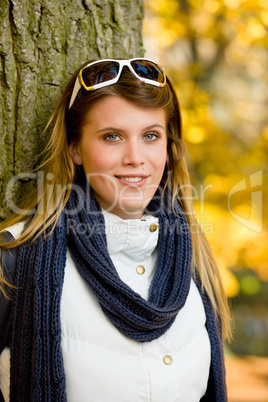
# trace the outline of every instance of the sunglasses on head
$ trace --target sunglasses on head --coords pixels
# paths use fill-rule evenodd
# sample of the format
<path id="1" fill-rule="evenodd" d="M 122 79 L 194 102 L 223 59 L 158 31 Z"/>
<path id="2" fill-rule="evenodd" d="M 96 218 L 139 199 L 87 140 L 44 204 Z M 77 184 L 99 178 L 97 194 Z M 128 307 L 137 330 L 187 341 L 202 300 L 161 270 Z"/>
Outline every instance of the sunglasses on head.
<path id="1" fill-rule="evenodd" d="M 124 60 L 106 59 L 93 62 L 82 68 L 77 76 L 70 101 L 69 105 L 69 109 L 71 108 L 82 85 L 88 92 L 94 90 L 114 84 L 119 80 L 124 66 L 128 67 L 135 77 L 144 82 L 151 85 L 162 87 L 166 84 L 166 76 L 163 68 L 151 60 L 143 58 L 134 58 L 132 59 Z"/>

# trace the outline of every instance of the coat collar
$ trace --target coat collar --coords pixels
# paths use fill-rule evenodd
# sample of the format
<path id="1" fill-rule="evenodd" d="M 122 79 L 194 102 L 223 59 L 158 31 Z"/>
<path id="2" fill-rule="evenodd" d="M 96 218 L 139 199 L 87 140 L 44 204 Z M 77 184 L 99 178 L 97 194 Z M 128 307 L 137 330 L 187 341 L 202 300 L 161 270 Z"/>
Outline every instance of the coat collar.
<path id="1" fill-rule="evenodd" d="M 126 254 L 135 261 L 142 261 L 148 258 L 153 252 L 157 246 L 159 231 L 159 227 L 158 218 L 149 215 L 145 215 L 140 219 L 128 219 L 124 220 L 117 216 L 104 210 L 103 212 L 105 223 L 105 229 L 109 254 L 113 255 L 117 253 L 122 252 Z"/>

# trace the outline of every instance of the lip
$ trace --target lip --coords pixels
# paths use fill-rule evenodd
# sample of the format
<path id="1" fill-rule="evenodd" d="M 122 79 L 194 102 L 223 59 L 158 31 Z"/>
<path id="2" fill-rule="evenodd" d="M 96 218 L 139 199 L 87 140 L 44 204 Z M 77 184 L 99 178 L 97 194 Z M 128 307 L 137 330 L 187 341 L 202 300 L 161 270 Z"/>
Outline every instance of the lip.
<path id="1" fill-rule="evenodd" d="M 116 175 L 115 177 L 118 181 L 120 183 L 124 186 L 127 186 L 133 188 L 142 187 L 147 181 L 149 176 L 145 176 L 144 174 L 125 174 L 123 175 Z M 137 181 L 131 181 L 127 180 L 127 178 L 136 179 L 141 179 Z"/>

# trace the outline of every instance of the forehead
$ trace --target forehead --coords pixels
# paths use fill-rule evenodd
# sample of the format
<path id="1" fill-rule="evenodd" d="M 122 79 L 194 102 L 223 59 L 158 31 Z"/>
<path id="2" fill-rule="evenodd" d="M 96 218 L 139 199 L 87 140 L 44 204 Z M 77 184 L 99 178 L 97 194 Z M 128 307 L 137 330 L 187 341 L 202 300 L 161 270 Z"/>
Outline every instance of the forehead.
<path id="1" fill-rule="evenodd" d="M 115 96 L 111 95 L 103 98 L 94 103 L 90 109 L 87 114 L 86 120 L 86 124 L 93 124 L 97 121 L 101 122 L 108 121 L 113 122 L 118 124 L 122 123 L 126 123 L 126 121 L 133 122 L 131 123 L 137 125 L 141 122 L 152 121 L 160 122 L 165 125 L 166 117 L 166 111 L 162 108 L 145 107 L 130 101 L 120 96 Z"/>

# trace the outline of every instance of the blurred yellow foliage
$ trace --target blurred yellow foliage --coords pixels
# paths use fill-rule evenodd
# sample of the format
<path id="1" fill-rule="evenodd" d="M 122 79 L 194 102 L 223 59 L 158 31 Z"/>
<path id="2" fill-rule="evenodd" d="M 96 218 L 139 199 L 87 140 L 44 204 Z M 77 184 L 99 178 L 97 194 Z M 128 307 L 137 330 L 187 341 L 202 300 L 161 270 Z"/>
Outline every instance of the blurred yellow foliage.
<path id="1" fill-rule="evenodd" d="M 219 10 L 221 6 L 219 2 L 215 0 L 205 0 L 204 3 L 204 7 L 207 11 L 211 13 L 215 13 L 215 12 L 219 11 Z"/>
<path id="2" fill-rule="evenodd" d="M 219 266 L 221 270 L 221 273 L 223 284 L 226 290 L 227 297 L 234 297 L 239 293 L 240 287 L 239 283 L 235 276 L 227 269 L 222 267 L 218 261 Z"/>
<path id="3" fill-rule="evenodd" d="M 248 36 L 248 41 L 254 40 L 260 38 L 265 37 L 267 33 L 266 30 L 259 20 L 255 18 L 250 18 L 247 25 L 246 32 Z"/>
<path id="4" fill-rule="evenodd" d="M 200 143 L 206 138 L 206 134 L 205 130 L 201 127 L 192 126 L 187 132 L 186 135 L 187 140 L 191 142 L 192 143 L 196 144 Z"/>
<path id="5" fill-rule="evenodd" d="M 260 14 L 260 18 L 264 24 L 268 26 L 268 11 L 262 11 Z"/>
<path id="6" fill-rule="evenodd" d="M 268 258 L 267 254 L 268 236 L 268 219 L 262 206 L 267 206 L 268 186 L 264 184 L 267 177 L 268 133 L 267 111 L 268 93 L 267 89 L 268 79 L 267 61 L 268 57 L 268 0 L 262 0 L 165 0 L 145 0 L 144 40 L 147 52 L 146 56 L 159 60 L 174 84 L 182 107 L 183 135 L 190 157 L 189 161 L 192 178 L 196 215 L 209 240 L 221 269 L 226 290 L 231 298 L 239 292 L 239 285 L 233 273 L 242 269 L 253 270 L 261 280 L 268 281 Z M 243 285 L 247 288 L 252 282 L 252 277 Z"/>

